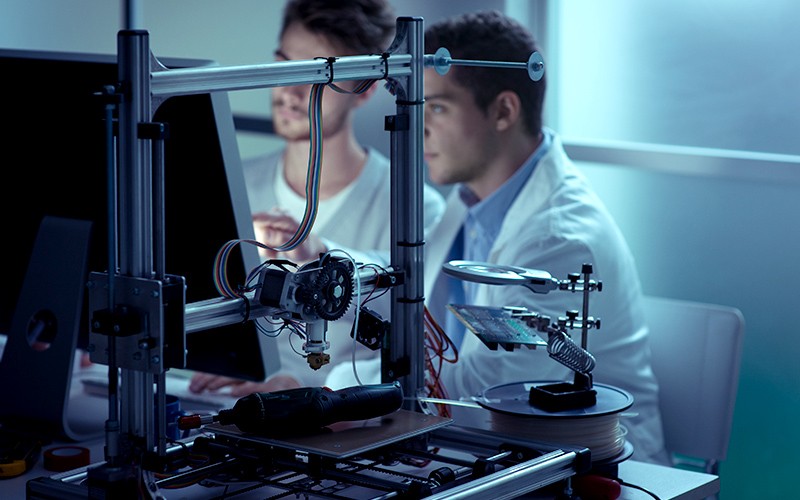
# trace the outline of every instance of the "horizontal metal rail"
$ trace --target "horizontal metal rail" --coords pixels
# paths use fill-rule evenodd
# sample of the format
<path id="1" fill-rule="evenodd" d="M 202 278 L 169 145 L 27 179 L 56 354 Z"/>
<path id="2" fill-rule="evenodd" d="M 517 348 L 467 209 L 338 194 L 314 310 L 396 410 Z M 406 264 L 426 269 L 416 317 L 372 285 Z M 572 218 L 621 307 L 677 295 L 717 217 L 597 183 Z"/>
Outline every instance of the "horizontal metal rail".
<path id="1" fill-rule="evenodd" d="M 230 91 L 307 84 L 315 84 L 353 80 L 376 80 L 391 77 L 406 76 L 411 74 L 411 55 L 407 54 L 394 55 L 346 56 L 332 59 L 333 62 L 323 58 L 313 60 L 289 61 L 241 66 L 210 66 L 187 68 L 165 69 L 151 72 L 151 96 L 164 98 L 176 95 L 197 94 L 218 91 Z"/>

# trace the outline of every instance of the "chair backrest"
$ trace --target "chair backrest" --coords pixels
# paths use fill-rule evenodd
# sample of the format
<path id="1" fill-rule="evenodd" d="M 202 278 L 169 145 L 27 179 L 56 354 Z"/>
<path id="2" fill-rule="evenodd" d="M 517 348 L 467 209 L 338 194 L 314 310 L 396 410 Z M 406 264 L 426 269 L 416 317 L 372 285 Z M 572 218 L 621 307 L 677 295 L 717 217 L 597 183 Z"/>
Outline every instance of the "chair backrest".
<path id="1" fill-rule="evenodd" d="M 741 312 L 733 307 L 654 297 L 644 297 L 645 313 L 650 328 L 653 369 L 660 385 L 660 402 L 666 447 L 669 452 L 702 460 L 707 471 L 717 473 L 717 464 L 726 458 L 737 390 L 744 331 L 744 319 Z"/>

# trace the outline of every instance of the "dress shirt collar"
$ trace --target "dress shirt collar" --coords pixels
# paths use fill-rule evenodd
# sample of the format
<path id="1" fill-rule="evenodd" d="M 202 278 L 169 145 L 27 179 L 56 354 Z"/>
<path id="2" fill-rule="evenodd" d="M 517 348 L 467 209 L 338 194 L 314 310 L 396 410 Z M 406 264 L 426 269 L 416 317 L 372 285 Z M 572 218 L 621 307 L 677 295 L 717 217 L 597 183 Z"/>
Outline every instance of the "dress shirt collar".
<path id="1" fill-rule="evenodd" d="M 525 183 L 530 177 L 540 159 L 547 153 L 552 141 L 552 133 L 544 128 L 542 132 L 543 139 L 538 147 L 518 170 L 498 189 L 485 199 L 481 200 L 467 187 L 463 184 L 459 185 L 459 195 L 468 208 L 465 224 L 465 259 L 487 261 L 489 251 L 499 232 L 504 218 L 510 207 L 517 197 Z M 471 241 L 477 244 L 479 248 L 471 249 L 470 235 L 481 236 L 476 240 Z"/>

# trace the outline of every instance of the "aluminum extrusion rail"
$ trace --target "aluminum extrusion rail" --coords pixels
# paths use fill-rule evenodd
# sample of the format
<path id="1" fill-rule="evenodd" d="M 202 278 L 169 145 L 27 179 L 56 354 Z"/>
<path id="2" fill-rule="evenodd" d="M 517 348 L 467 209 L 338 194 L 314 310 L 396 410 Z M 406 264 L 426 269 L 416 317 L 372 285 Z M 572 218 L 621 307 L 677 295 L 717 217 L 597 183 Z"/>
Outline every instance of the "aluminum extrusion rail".
<path id="1" fill-rule="evenodd" d="M 411 55 L 407 54 L 388 55 L 349 56 L 327 59 L 292 61 L 241 66 L 186 68 L 168 69 L 162 66 L 160 70 L 151 72 L 151 94 L 155 97 L 204 93 L 215 91 L 230 91 L 307 84 L 320 84 L 332 82 L 352 80 L 377 80 L 389 77 L 406 76 L 411 74 Z"/>

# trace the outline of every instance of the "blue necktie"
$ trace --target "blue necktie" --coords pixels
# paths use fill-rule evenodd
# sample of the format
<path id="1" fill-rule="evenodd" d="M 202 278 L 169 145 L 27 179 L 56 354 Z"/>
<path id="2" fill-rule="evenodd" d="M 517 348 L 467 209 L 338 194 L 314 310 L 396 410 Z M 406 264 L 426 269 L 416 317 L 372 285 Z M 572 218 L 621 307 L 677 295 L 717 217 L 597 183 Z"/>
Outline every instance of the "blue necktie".
<path id="1" fill-rule="evenodd" d="M 444 322 L 444 330 L 459 350 L 466 330 L 465 327 L 452 312 L 448 308 Z M 466 300 L 464 290 L 464 283 L 462 280 L 448 276 L 449 284 L 448 304 L 464 304 Z M 452 245 L 448 258 L 448 262 L 452 260 L 459 260 L 463 259 L 463 248 L 464 230 L 462 226 Z M 436 319 L 441 322 L 441 317 Z"/>

